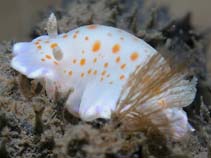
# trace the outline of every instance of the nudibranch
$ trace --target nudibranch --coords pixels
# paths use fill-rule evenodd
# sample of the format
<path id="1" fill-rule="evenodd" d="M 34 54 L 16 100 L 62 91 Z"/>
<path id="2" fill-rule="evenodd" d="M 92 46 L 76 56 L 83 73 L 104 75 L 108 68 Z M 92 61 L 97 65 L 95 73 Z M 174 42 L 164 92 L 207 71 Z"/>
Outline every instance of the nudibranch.
<path id="1" fill-rule="evenodd" d="M 161 132 L 165 132 L 162 122 L 170 122 L 168 127 L 170 132 L 174 138 L 179 138 L 185 135 L 188 131 L 192 129 L 188 122 L 186 114 L 182 108 L 188 105 L 193 101 L 196 91 L 196 79 L 188 80 L 184 80 L 184 74 L 170 73 L 173 72 L 160 54 L 148 44 L 142 40 L 127 32 L 117 28 L 95 24 L 79 27 L 67 33 L 57 34 L 57 22 L 54 14 L 51 14 L 47 26 L 48 35 L 43 35 L 29 42 L 24 42 L 16 43 L 13 48 L 13 58 L 11 62 L 11 67 L 30 78 L 35 79 L 44 80 L 47 94 L 53 100 L 56 92 L 63 93 L 72 89 L 72 93 L 68 97 L 66 104 L 68 111 L 86 121 L 91 121 L 97 118 L 111 118 L 111 114 L 118 111 L 120 115 L 123 114 L 128 117 L 147 116 L 151 119 L 151 123 L 157 126 Z"/>

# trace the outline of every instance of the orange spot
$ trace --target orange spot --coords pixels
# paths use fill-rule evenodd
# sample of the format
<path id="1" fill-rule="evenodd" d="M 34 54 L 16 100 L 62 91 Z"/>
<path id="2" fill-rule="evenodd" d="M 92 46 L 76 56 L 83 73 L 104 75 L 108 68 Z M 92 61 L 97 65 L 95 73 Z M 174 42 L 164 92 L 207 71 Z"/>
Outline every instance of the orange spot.
<path id="1" fill-rule="evenodd" d="M 52 58 L 51 56 L 47 54 L 46 56 L 45 54 L 45 58 L 49 59 L 53 59 Z"/>
<path id="2" fill-rule="evenodd" d="M 43 62 L 46 60 L 43 58 L 40 60 Z"/>
<path id="3" fill-rule="evenodd" d="M 137 60 L 139 55 L 138 54 L 137 52 L 133 52 L 130 57 L 131 60 L 133 61 Z"/>
<path id="4" fill-rule="evenodd" d="M 106 73 L 105 69 L 104 72 L 103 70 L 101 74 L 103 77 Z"/>
<path id="5" fill-rule="evenodd" d="M 93 73 L 95 76 L 97 74 L 97 70 L 96 69 Z"/>
<path id="6" fill-rule="evenodd" d="M 59 45 L 56 43 L 52 43 L 50 47 L 53 49 L 57 47 Z"/>
<path id="7" fill-rule="evenodd" d="M 61 37 L 66 38 L 69 36 L 66 34 L 65 34 Z"/>
<path id="8" fill-rule="evenodd" d="M 119 44 L 115 44 L 112 49 L 112 51 L 114 54 L 118 53 L 120 49 L 120 45 Z"/>
<path id="9" fill-rule="evenodd" d="M 37 41 L 36 40 L 35 45 L 39 45 L 39 41 Z"/>
<path id="10" fill-rule="evenodd" d="M 70 70 L 68 73 L 69 76 L 72 76 L 73 72 Z"/>
<path id="11" fill-rule="evenodd" d="M 125 69 L 126 65 L 127 64 L 122 64 L 121 67 L 121 69 Z"/>
<path id="12" fill-rule="evenodd" d="M 94 25 L 88 25 L 87 28 L 90 29 L 96 29 L 97 27 L 97 26 L 93 24 Z"/>
<path id="13" fill-rule="evenodd" d="M 73 59 L 73 64 L 76 64 L 77 60 L 75 59 Z"/>
<path id="14" fill-rule="evenodd" d="M 158 103 L 160 106 L 167 107 L 167 103 L 165 102 L 166 101 L 162 99 L 158 101 Z"/>
<path id="15" fill-rule="evenodd" d="M 53 62 L 55 63 L 53 64 L 58 65 L 58 62 L 56 61 Z"/>
<path id="16" fill-rule="evenodd" d="M 122 80 L 126 77 L 124 75 L 120 75 L 120 80 Z"/>
<path id="17" fill-rule="evenodd" d="M 99 51 L 101 47 L 101 45 L 100 41 L 95 41 L 94 45 L 93 43 L 92 51 L 95 52 Z"/>
<path id="18" fill-rule="evenodd" d="M 89 40 L 89 37 L 87 36 L 85 36 L 85 40 Z"/>
<path id="19" fill-rule="evenodd" d="M 40 45 L 37 46 L 38 49 L 42 49 L 42 46 Z"/>
<path id="20" fill-rule="evenodd" d="M 82 72 L 80 76 L 83 78 L 85 74 Z"/>
<path id="21" fill-rule="evenodd" d="M 77 34 L 74 34 L 73 37 L 75 40 L 77 38 Z"/>
<path id="22" fill-rule="evenodd" d="M 108 67 L 108 63 L 106 62 L 104 65 L 105 69 L 106 68 Z"/>
<path id="23" fill-rule="evenodd" d="M 97 62 L 97 58 L 94 58 L 93 63 L 96 63 Z"/>
<path id="24" fill-rule="evenodd" d="M 91 74 L 92 70 L 90 68 L 88 71 L 88 74 Z"/>
<path id="25" fill-rule="evenodd" d="M 86 61 L 86 60 L 87 59 L 83 58 L 80 60 L 80 64 L 81 66 L 85 65 Z"/>
<path id="26" fill-rule="evenodd" d="M 119 55 L 116 59 L 116 63 L 119 63 L 120 61 L 120 59 Z"/>

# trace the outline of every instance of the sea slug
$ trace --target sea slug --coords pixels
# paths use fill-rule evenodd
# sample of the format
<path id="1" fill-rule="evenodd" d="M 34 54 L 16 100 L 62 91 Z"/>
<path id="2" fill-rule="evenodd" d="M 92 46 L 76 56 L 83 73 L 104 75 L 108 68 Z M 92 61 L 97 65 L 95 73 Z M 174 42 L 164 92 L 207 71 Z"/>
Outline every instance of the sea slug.
<path id="1" fill-rule="evenodd" d="M 170 73 L 173 72 L 160 54 L 148 44 L 142 40 L 127 32 L 117 28 L 95 24 L 79 27 L 67 33 L 57 34 L 57 24 L 55 16 L 52 14 L 49 19 L 47 26 L 48 35 L 43 35 L 29 42 L 24 42 L 16 43 L 13 48 L 13 52 L 14 56 L 11 62 L 12 67 L 29 78 L 44 80 L 47 94 L 51 99 L 54 99 L 56 91 L 63 93 L 73 89 L 66 102 L 66 107 L 68 111 L 86 121 L 91 121 L 97 118 L 111 118 L 111 114 L 116 111 L 120 113 L 129 112 L 124 115 L 128 117 L 135 113 L 141 116 L 148 115 L 152 123 L 162 128 L 158 128 L 163 132 L 162 125 L 162 121 L 171 122 L 168 127 L 174 137 L 178 138 L 184 135 L 191 127 L 188 123 L 186 114 L 181 108 L 188 105 L 194 100 L 196 89 L 196 79 L 189 81 L 184 79 L 184 74 Z M 130 83 L 136 80 L 139 80 L 134 87 Z M 142 98 L 143 102 L 137 102 Z M 138 75 L 141 71 L 142 76 Z M 127 101 L 129 96 L 130 103 Z M 148 94 L 152 96 L 147 98 Z M 163 80 L 159 81 L 160 80 L 163 76 Z M 153 86 L 149 89 L 150 85 Z"/>

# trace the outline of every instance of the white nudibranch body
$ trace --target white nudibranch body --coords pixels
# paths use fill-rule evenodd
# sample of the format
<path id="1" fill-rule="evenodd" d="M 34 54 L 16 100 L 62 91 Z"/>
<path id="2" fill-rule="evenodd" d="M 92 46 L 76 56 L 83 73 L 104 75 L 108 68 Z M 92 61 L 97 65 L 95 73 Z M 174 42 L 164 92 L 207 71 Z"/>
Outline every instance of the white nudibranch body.
<path id="1" fill-rule="evenodd" d="M 29 42 L 16 43 L 13 48 L 13 52 L 14 56 L 11 62 L 12 67 L 29 78 L 38 79 L 44 79 L 47 95 L 53 99 L 56 91 L 63 93 L 73 88 L 73 92 L 69 96 L 66 102 L 66 106 L 69 112 L 78 116 L 83 120 L 90 121 L 99 118 L 110 118 L 112 113 L 117 109 L 117 102 L 119 99 L 123 88 L 126 84 L 132 74 L 138 66 L 142 67 L 150 57 L 158 53 L 155 49 L 142 40 L 120 29 L 107 26 L 97 25 L 88 25 L 77 28 L 67 33 L 57 34 L 55 17 L 54 19 L 49 21 L 48 31 L 49 35 L 43 35 Z M 189 100 L 180 106 L 176 105 L 172 105 L 169 109 L 161 113 L 171 120 L 171 116 L 179 118 L 176 125 L 182 127 L 184 132 L 181 132 L 181 129 L 175 129 L 175 135 L 181 136 L 189 130 L 190 126 L 188 123 L 186 114 L 182 109 L 182 107 L 189 105 L 192 101 L 195 95 L 195 82 L 186 81 L 184 85 L 181 86 L 179 92 L 180 100 Z M 155 101 L 163 105 L 166 99 L 171 105 L 171 97 L 169 101 L 168 94 L 165 98 Z M 182 94 L 187 91 L 190 92 L 188 97 Z M 172 100 L 178 99 L 176 92 Z M 149 106 L 153 109 L 157 104 Z M 168 92 L 169 96 L 172 92 Z"/>

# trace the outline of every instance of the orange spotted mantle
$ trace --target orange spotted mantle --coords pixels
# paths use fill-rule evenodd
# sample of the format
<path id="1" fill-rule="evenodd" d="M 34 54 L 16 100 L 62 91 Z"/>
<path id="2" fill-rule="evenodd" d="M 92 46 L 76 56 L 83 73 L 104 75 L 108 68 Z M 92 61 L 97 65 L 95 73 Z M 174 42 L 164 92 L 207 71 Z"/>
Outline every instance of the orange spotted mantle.
<path id="1" fill-rule="evenodd" d="M 52 37 L 45 35 L 39 37 L 30 42 L 24 42 L 15 44 L 13 50 L 15 56 L 12 61 L 12 67 L 30 78 L 44 79 L 47 93 L 52 99 L 56 91 L 63 92 L 73 89 L 72 93 L 69 97 L 66 104 L 69 111 L 74 114 L 79 115 L 85 120 L 92 120 L 99 117 L 109 118 L 111 113 L 114 109 L 122 88 L 126 82 L 130 74 L 134 71 L 137 66 L 142 66 L 147 59 L 157 51 L 142 40 L 129 33 L 119 29 L 111 27 L 99 25 L 90 25 L 86 26 L 83 26 L 69 32 Z"/>

